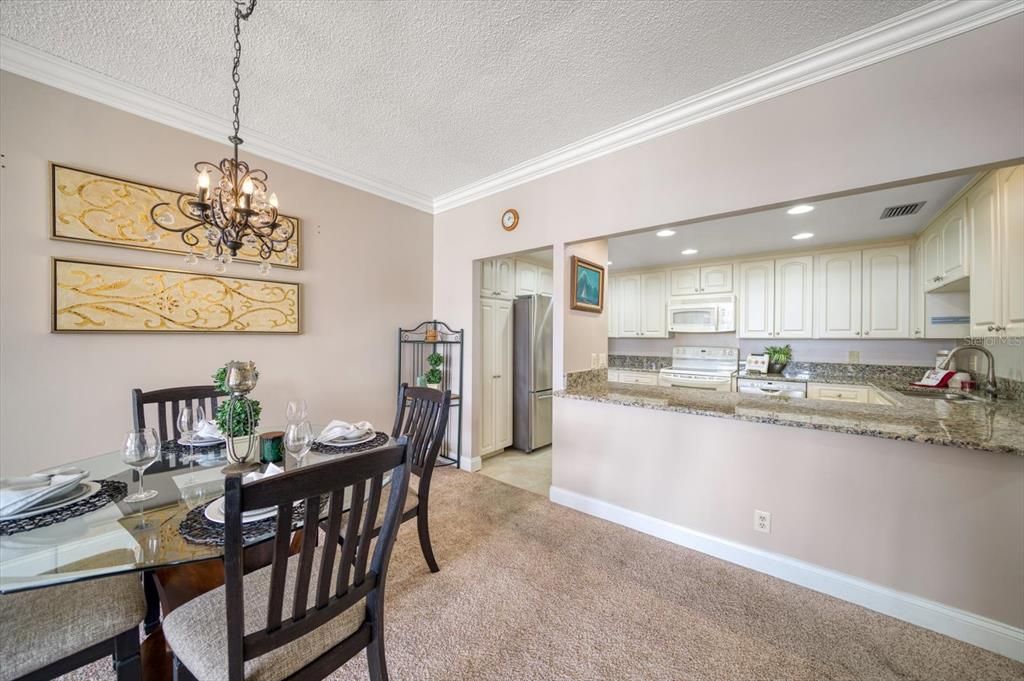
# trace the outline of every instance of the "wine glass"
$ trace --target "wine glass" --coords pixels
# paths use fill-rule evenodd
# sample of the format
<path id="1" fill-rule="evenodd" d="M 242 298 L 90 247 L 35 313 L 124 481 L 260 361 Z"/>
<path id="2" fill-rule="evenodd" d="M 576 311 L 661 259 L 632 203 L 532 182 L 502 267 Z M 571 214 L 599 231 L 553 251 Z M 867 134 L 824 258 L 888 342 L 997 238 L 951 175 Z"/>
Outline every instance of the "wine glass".
<path id="1" fill-rule="evenodd" d="M 296 423 L 289 423 L 286 429 L 284 437 L 284 447 L 288 454 L 295 458 L 301 467 L 303 459 L 310 449 L 313 442 L 313 437 L 310 424 L 306 421 Z"/>
<path id="2" fill-rule="evenodd" d="M 201 405 L 194 408 L 186 404 L 179 413 L 177 422 L 177 426 L 182 438 L 188 442 L 189 446 L 189 465 L 191 469 L 194 459 L 194 443 L 195 435 L 205 418 L 205 412 Z"/>
<path id="3" fill-rule="evenodd" d="M 307 406 L 305 400 L 301 399 L 293 399 L 288 402 L 286 410 L 286 419 L 288 424 L 297 424 L 307 420 Z"/>
<path id="4" fill-rule="evenodd" d="M 126 436 L 122 450 L 122 461 L 127 465 L 136 470 L 139 476 L 139 487 L 137 493 L 125 497 L 125 501 L 131 503 L 143 502 L 154 497 L 159 493 L 155 490 L 145 490 L 143 482 L 144 470 L 157 460 L 160 453 L 160 441 L 155 429 L 151 428 L 129 431 Z"/>

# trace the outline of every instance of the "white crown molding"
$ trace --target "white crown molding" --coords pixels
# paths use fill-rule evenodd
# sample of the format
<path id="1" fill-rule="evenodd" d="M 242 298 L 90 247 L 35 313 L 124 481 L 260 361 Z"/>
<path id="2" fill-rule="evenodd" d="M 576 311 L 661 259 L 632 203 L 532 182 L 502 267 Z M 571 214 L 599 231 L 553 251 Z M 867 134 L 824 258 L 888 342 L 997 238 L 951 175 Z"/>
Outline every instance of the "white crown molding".
<path id="1" fill-rule="evenodd" d="M 0 35 L 0 69 L 187 132 L 225 144 L 230 122 L 149 91 L 120 81 L 6 37 Z M 266 135 L 253 131 L 243 132 L 245 151 L 355 188 L 430 213 L 433 206 L 431 197 L 388 182 L 364 176 L 342 168 L 325 159 L 281 145 Z"/>
<path id="2" fill-rule="evenodd" d="M 982 0 L 967 2 L 956 0 L 937 0 L 896 17 L 702 93 L 667 106 L 502 171 L 435 198 L 433 206 L 435 214 L 467 204 L 487 196 L 698 123 L 879 62 L 1006 18 L 1024 11 L 1024 0 Z"/>
<path id="3" fill-rule="evenodd" d="M 1024 630 L 944 604 L 890 588 L 843 573 L 780 554 L 770 552 L 697 531 L 552 485 L 548 495 L 552 502 L 718 558 L 861 606 L 1020 661 L 1024 661 Z"/>

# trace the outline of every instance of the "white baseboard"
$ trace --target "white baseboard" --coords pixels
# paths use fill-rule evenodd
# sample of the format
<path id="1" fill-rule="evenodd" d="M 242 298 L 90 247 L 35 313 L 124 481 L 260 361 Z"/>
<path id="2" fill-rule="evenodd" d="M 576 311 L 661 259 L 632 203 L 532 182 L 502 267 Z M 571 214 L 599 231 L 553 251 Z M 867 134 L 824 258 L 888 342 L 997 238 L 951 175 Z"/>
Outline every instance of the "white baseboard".
<path id="1" fill-rule="evenodd" d="M 1020 661 L 1024 661 L 1024 630 L 972 613 L 796 559 L 745 545 L 696 531 L 552 485 L 550 492 L 550 501 L 727 561 L 861 606 Z"/>
<path id="2" fill-rule="evenodd" d="M 461 468 L 464 470 L 471 472 L 476 472 L 482 469 L 482 457 L 478 456 L 467 456 L 462 459 Z"/>

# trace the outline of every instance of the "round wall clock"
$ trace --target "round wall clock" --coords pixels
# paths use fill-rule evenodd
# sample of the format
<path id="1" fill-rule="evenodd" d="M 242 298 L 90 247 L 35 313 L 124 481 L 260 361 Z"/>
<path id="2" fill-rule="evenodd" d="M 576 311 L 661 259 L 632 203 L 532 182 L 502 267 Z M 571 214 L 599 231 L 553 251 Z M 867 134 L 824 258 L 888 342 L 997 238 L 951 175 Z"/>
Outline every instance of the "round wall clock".
<path id="1" fill-rule="evenodd" d="M 507 209 L 502 215 L 501 219 L 502 227 L 507 231 L 511 231 L 515 229 L 518 224 L 519 218 L 518 212 L 514 209 Z"/>

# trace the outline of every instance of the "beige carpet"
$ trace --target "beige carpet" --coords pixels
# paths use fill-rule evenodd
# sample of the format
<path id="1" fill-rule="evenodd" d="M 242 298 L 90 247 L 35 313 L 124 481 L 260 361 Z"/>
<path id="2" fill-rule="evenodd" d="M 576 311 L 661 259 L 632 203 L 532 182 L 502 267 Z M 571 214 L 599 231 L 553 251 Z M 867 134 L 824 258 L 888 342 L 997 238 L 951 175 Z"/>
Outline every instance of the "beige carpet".
<path id="1" fill-rule="evenodd" d="M 393 558 L 386 603 L 386 643 L 391 679 L 490 681 L 521 680 L 732 680 L 919 679 L 928 681 L 1024 678 L 1024 665 L 861 608 L 560 507 L 539 496 L 478 475 L 449 470 L 438 473 L 431 499 L 435 551 L 443 571 L 430 575 L 420 555 L 413 522 L 403 527 Z M 360 654 L 331 679 L 367 679 L 365 659 Z M 105 660 L 67 679 L 114 679 Z"/>

